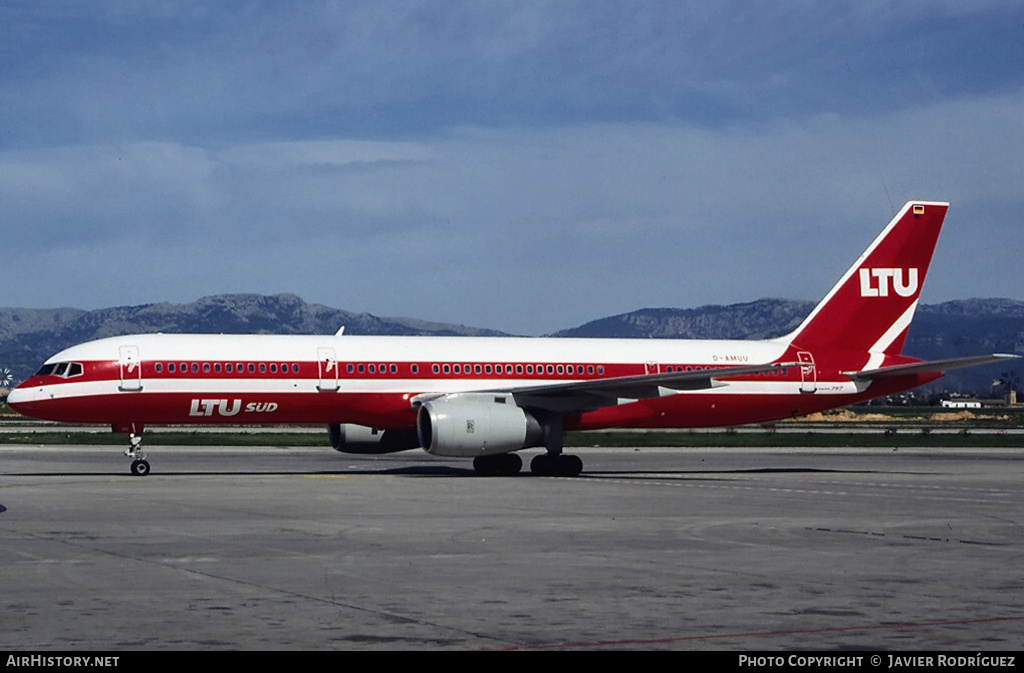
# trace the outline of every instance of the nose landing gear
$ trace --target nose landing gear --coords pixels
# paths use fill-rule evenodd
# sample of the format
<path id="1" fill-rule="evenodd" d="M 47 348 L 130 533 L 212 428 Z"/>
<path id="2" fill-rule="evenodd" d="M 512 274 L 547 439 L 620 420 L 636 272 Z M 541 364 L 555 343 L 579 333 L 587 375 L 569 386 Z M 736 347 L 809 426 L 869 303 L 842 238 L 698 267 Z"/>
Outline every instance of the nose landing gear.
<path id="1" fill-rule="evenodd" d="M 142 437 L 141 432 L 137 434 L 134 430 L 130 433 L 129 446 L 124 452 L 125 455 L 133 459 L 130 468 L 132 474 L 136 476 L 147 476 L 150 472 L 150 465 L 146 459 L 147 455 L 142 450 Z"/>

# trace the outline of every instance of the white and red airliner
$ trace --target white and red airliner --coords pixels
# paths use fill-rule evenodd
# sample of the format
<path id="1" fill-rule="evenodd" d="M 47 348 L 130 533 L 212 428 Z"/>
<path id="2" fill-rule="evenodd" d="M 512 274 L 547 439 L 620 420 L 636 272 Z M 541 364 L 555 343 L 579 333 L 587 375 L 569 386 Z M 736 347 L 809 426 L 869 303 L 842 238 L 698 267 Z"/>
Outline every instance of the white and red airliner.
<path id="1" fill-rule="evenodd" d="M 1009 355 L 991 355 L 926 362 L 900 355 L 948 206 L 945 202 L 909 201 L 796 330 L 785 336 L 764 341 L 613 339 L 423 337 L 231 335 L 136 335 L 102 339 L 71 347 L 50 358 L 39 371 L 9 394 L 8 404 L 23 415 L 58 421 L 111 424 L 115 432 L 130 432 L 131 471 L 139 476 L 150 472 L 140 445 L 146 424 L 325 424 L 334 449 L 357 453 L 381 453 L 420 447 L 437 456 L 472 457 L 478 474 L 515 474 L 523 467 L 517 450 L 544 446 L 530 464 L 534 474 L 576 476 L 583 469 L 580 458 L 562 453 L 563 431 L 614 428 L 692 428 L 772 421 L 821 411 L 907 390 L 938 378 L 945 370 L 993 362 Z"/>

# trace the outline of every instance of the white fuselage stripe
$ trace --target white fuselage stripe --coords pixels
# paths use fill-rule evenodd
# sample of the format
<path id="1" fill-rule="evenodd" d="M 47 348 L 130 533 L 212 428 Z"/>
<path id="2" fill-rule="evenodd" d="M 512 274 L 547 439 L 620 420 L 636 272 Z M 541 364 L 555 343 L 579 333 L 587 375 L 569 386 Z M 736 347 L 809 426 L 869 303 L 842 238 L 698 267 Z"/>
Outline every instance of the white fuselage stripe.
<path id="1" fill-rule="evenodd" d="M 514 391 L 519 388 L 572 382 L 567 380 L 507 379 L 343 379 L 336 390 L 320 390 L 317 380 L 301 379 L 268 380 L 264 379 L 154 379 L 142 380 L 142 390 L 120 391 L 120 381 L 113 380 L 60 383 L 23 389 L 19 392 L 24 402 L 79 398 L 100 395 L 116 395 L 179 394 L 200 396 L 205 394 L 262 395 L 287 395 L 378 394 L 407 395 L 493 390 Z M 683 395 L 698 394 L 722 395 L 726 394 L 779 395 L 800 394 L 800 381 L 742 381 L 720 381 L 718 387 L 693 391 L 673 391 L 665 389 L 666 393 Z M 859 391 L 853 382 L 830 382 L 818 381 L 818 393 L 854 393 Z"/>

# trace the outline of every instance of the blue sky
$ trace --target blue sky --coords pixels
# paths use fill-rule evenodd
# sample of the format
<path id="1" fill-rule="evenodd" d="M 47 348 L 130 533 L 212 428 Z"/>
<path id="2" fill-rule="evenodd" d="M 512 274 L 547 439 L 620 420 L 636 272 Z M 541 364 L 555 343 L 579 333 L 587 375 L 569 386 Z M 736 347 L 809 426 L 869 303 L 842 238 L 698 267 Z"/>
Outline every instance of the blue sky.
<path id="1" fill-rule="evenodd" d="M 163 301 L 182 302 L 225 292 L 290 293 L 339 308 L 540 334 L 636 308 L 748 301 L 764 296 L 819 299 L 907 199 L 949 200 L 952 205 L 923 297 L 926 303 L 979 296 L 1024 297 L 1019 271 L 1024 240 L 1024 5 L 1016 2 L 686 2 L 602 1 L 151 2 L 117 1 L 47 2 L 0 0 L 0 214 L 5 222 L 2 306 L 92 308 Z"/>

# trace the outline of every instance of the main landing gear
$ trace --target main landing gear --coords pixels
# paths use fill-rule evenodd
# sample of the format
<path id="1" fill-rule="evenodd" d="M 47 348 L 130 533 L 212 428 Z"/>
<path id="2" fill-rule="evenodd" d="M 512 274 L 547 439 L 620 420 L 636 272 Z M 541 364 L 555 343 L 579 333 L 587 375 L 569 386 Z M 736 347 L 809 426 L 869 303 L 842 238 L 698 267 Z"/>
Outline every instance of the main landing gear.
<path id="1" fill-rule="evenodd" d="M 562 416 L 552 415 L 543 421 L 546 452 L 533 457 L 530 466 L 531 473 L 536 476 L 549 476 L 578 477 L 582 471 L 583 463 L 579 457 L 562 453 L 564 433 Z M 480 476 L 513 476 L 518 474 L 522 467 L 522 459 L 515 453 L 504 453 L 495 455 L 475 457 L 473 463 L 476 473 Z"/>
<path id="2" fill-rule="evenodd" d="M 530 464 L 530 472 L 536 476 L 551 476 L 574 477 L 579 476 L 582 470 L 583 464 L 581 459 L 577 455 L 543 453 L 534 457 Z M 519 455 L 511 453 L 475 457 L 473 463 L 474 469 L 479 476 L 514 476 L 520 473 L 523 463 Z"/>
<path id="3" fill-rule="evenodd" d="M 543 424 L 546 453 L 536 456 L 531 462 L 530 468 L 532 473 L 537 476 L 548 476 L 577 477 L 581 473 L 583 465 L 582 460 L 577 456 L 562 453 L 564 438 L 564 431 L 563 416 L 552 414 L 544 420 Z"/>
<path id="4" fill-rule="evenodd" d="M 583 467 L 582 461 L 577 455 L 544 453 L 535 456 L 530 465 L 531 472 L 537 476 L 551 476 L 578 477 Z"/>
<path id="5" fill-rule="evenodd" d="M 519 473 L 522 467 L 522 459 L 518 454 L 512 453 L 505 453 L 487 456 L 479 456 L 474 459 L 473 463 L 474 469 L 479 476 L 513 476 Z"/>
<path id="6" fill-rule="evenodd" d="M 141 433 L 137 434 L 133 431 L 130 436 L 129 448 L 124 451 L 125 456 L 133 458 L 130 468 L 133 475 L 138 476 L 147 476 L 150 472 L 150 465 L 146 459 L 147 455 L 142 450 L 142 438 Z"/>

